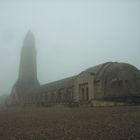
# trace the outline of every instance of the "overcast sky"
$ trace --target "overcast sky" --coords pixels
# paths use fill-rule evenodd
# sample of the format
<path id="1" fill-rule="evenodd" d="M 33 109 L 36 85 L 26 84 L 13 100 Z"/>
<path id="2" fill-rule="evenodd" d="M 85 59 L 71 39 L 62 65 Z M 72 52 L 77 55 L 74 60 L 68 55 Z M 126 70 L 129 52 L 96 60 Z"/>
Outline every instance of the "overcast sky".
<path id="1" fill-rule="evenodd" d="M 113 61 L 126 62 L 132 64 L 140 69 L 140 0 L 31 0 L 0 0 L 0 94 L 9 93 L 13 85 L 17 79 L 19 66 L 20 54 L 23 40 L 28 30 L 31 29 L 35 36 L 36 40 L 37 58 L 38 78 L 41 84 L 42 84 L 77 74 L 89 67 L 108 61 Z"/>

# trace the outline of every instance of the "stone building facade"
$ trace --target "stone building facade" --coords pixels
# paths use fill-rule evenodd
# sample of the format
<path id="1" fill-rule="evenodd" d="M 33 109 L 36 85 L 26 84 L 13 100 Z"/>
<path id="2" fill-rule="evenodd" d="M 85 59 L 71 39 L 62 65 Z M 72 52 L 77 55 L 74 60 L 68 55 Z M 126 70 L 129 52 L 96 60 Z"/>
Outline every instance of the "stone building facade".
<path id="1" fill-rule="evenodd" d="M 19 71 L 19 75 L 18 79 L 13 87 L 11 94 L 11 104 L 32 105 L 40 105 L 57 104 L 61 103 L 62 104 L 76 103 L 81 104 L 91 104 L 95 105 L 97 103 L 106 103 L 104 102 L 113 103 L 136 102 L 139 103 L 140 101 L 140 71 L 135 67 L 129 64 L 125 63 L 112 62 L 108 62 L 89 68 L 83 71 L 77 75 L 47 84 L 40 85 L 37 79 L 36 58 L 35 40 L 32 32 L 28 32 L 24 40 L 23 47 L 21 53 L 21 58 Z"/>

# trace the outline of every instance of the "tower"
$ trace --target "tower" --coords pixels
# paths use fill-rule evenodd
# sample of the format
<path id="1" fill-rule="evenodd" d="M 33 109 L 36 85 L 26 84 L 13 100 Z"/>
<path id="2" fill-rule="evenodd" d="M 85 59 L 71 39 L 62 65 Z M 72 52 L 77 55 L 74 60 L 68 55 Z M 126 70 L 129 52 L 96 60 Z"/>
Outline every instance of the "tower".
<path id="1" fill-rule="evenodd" d="M 20 61 L 19 72 L 18 81 L 22 83 L 22 85 L 26 86 L 27 87 L 36 86 L 38 84 L 37 75 L 37 70 L 36 57 L 35 40 L 33 33 L 30 31 L 28 31 L 27 35 L 26 35 L 24 40 L 23 42 L 23 46 L 21 52 L 21 57 Z"/>
<path id="2" fill-rule="evenodd" d="M 12 102 L 16 103 L 20 103 L 24 101 L 24 99 L 31 90 L 32 89 L 40 85 L 37 79 L 37 67 L 36 56 L 35 39 L 33 33 L 30 31 L 28 31 L 27 35 L 25 37 L 23 42 L 23 46 L 21 52 L 20 60 L 19 71 L 18 79 L 13 87 L 11 95 L 12 97 Z"/>

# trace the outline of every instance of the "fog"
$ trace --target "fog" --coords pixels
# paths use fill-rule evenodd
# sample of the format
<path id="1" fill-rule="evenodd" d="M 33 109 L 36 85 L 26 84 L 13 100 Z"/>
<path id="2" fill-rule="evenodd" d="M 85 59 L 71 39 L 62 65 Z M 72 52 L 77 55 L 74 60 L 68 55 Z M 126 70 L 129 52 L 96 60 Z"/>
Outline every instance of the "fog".
<path id="1" fill-rule="evenodd" d="M 41 84 L 47 83 L 53 81 L 75 75 L 88 68 L 89 67 L 108 61 L 113 61 L 126 62 L 140 68 L 139 54 L 140 52 L 140 0 L 31 0 L 0 0 L 0 94 L 9 94 L 13 85 L 18 77 L 21 46 L 22 47 L 23 40 L 28 30 L 32 30 L 35 36 L 37 53 L 37 60 L 38 78 Z"/>

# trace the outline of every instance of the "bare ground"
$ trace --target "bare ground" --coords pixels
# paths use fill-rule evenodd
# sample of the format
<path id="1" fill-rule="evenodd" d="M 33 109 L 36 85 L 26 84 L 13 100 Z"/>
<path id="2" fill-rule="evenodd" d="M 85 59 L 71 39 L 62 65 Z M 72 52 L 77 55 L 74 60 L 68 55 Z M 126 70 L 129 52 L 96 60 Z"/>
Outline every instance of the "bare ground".
<path id="1" fill-rule="evenodd" d="M 120 106 L 118 107 L 105 107 L 83 108 L 18 108 L 0 109 L 0 140 L 140 140 L 140 106 Z"/>

